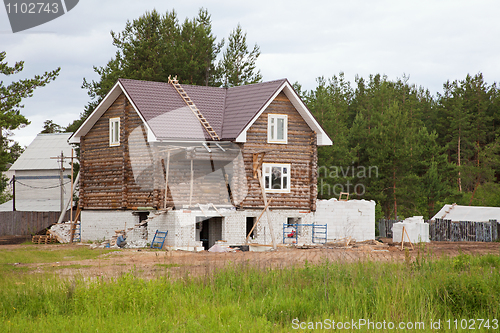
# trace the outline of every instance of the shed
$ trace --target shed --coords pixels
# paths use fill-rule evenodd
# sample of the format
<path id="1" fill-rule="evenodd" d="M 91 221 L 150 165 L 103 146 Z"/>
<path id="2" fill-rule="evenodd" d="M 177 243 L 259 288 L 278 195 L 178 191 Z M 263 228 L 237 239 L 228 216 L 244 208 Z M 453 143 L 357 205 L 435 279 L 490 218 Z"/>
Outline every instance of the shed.
<path id="1" fill-rule="evenodd" d="M 442 219 L 446 220 L 450 220 L 454 222 L 463 221 L 488 222 L 491 220 L 495 220 L 500 222 L 500 207 L 467 206 L 463 206 L 454 204 L 447 204 L 443 206 L 443 208 L 430 220 Z"/>
<path id="2" fill-rule="evenodd" d="M 51 134 L 39 134 L 23 153 L 9 169 L 10 174 L 14 175 L 16 179 L 15 186 L 15 205 L 17 211 L 35 211 L 39 212 L 60 211 L 61 204 L 60 175 L 61 166 L 59 160 L 52 158 L 62 155 L 70 158 L 72 146 L 67 142 L 72 133 L 53 133 Z M 63 164 L 64 168 L 63 175 L 63 189 L 66 201 L 71 190 L 70 176 L 71 170 L 70 159 L 65 159 Z M 13 211 L 13 199 L 0 206 L 0 211 Z"/>

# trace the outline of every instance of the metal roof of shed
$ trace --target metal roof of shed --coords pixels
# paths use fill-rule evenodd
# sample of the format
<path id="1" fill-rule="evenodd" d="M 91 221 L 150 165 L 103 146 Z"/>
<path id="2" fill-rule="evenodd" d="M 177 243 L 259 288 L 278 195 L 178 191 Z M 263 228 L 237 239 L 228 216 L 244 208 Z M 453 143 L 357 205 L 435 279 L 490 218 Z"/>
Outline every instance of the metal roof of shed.
<path id="1" fill-rule="evenodd" d="M 500 207 L 493 207 L 471 206 L 462 206 L 454 204 L 452 205 L 446 204 L 431 220 L 440 219 L 444 219 L 453 221 L 457 222 L 460 221 L 483 222 L 489 222 L 489 220 L 496 220 L 500 223 Z"/>
<path id="2" fill-rule="evenodd" d="M 60 169 L 59 162 L 55 159 L 51 159 L 51 157 L 60 156 L 62 150 L 65 156 L 71 156 L 71 151 L 72 147 L 68 142 L 68 140 L 73 133 L 52 133 L 50 134 L 38 134 L 37 136 L 10 168 L 9 171 L 24 170 L 47 170 Z M 65 161 L 65 167 L 70 167 L 69 159 Z"/>

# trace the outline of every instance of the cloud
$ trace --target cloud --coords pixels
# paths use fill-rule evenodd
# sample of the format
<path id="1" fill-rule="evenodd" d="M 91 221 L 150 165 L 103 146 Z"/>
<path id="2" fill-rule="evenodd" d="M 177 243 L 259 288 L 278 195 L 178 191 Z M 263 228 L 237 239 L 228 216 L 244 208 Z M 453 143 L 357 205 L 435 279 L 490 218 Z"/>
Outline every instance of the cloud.
<path id="1" fill-rule="evenodd" d="M 127 20 L 132 20 L 153 9 L 163 13 L 175 9 L 180 20 L 196 16 L 200 7 L 206 7 L 212 16 L 213 32 L 219 39 L 226 38 L 239 22 L 247 33 L 247 42 L 251 47 L 257 42 L 262 52 L 257 64 L 265 80 L 287 78 L 292 82 L 298 81 L 307 89 L 315 89 L 317 76 L 330 77 L 343 71 L 352 82 L 356 74 L 366 77 L 371 74 L 382 73 L 394 80 L 405 73 L 410 76 L 410 82 L 429 88 L 434 95 L 446 80 L 463 79 L 467 73 L 483 72 L 488 83 L 493 83 L 500 75 L 500 66 L 498 62 L 500 26 L 497 22 L 500 8 L 500 2 L 493 0 L 480 0 L 472 2 L 467 0 L 422 0 L 418 1 L 398 0 L 306 1 L 291 0 L 238 2 L 225 0 L 203 1 L 194 0 L 175 3 L 156 0 L 146 1 L 109 1 L 83 0 L 70 12 L 46 24 L 22 33 L 11 34 L 5 11 L 0 8 L 0 44 L 7 53 L 9 62 L 25 60 L 25 78 L 60 66 L 62 70 L 56 81 L 36 91 L 34 97 L 26 101 L 24 112 L 33 124 L 16 134 L 15 139 L 34 137 L 39 131 L 45 119 L 51 119 L 63 126 L 76 119 L 89 99 L 81 85 L 83 77 L 97 79 L 91 66 L 104 66 L 115 53 L 109 31 L 122 31 Z"/>

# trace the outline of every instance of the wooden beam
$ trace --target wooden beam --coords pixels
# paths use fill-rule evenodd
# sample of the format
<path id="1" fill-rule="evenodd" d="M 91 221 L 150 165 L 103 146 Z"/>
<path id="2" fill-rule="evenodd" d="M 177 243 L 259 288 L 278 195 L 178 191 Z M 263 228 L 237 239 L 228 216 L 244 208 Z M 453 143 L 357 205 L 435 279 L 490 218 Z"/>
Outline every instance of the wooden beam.
<path id="1" fill-rule="evenodd" d="M 193 166 L 193 159 L 191 159 L 191 175 L 190 188 L 189 205 L 190 207 L 192 204 L 193 186 L 194 173 Z"/>
<path id="2" fill-rule="evenodd" d="M 76 222 L 78 219 L 81 212 L 81 207 L 79 204 L 78 206 L 75 218 L 74 219 L 72 218 L 71 228 L 70 237 L 70 243 L 73 243 L 74 235 L 75 234 Z M 80 236 L 81 238 L 81 235 Z"/>
<path id="3" fill-rule="evenodd" d="M 71 180 L 70 203 L 70 219 L 73 220 L 73 201 L 74 183 L 73 185 L 74 179 L 73 175 L 74 173 L 74 165 L 73 161 L 74 157 L 74 149 L 72 149 L 71 152 Z M 71 239 L 71 243 L 72 241 L 72 240 L 73 236 Z"/>
<path id="4" fill-rule="evenodd" d="M 256 152 L 258 153 L 253 153 L 253 178 L 256 179 L 257 177 L 257 170 L 261 168 L 262 166 L 264 157 L 266 152 Z M 260 161 L 259 159 L 260 156 Z"/>
<path id="5" fill-rule="evenodd" d="M 170 155 L 170 151 L 168 151 L 167 156 L 166 174 L 165 177 L 165 191 L 163 208 L 166 209 L 168 194 L 168 183 L 169 173 Z"/>
<path id="6" fill-rule="evenodd" d="M 264 213 L 265 212 L 272 201 L 272 197 L 268 202 L 264 208 L 248 234 L 246 238 L 245 244 L 248 244 L 248 241 L 251 234 L 254 230 Z"/>
<path id="7" fill-rule="evenodd" d="M 273 245 L 273 249 L 276 250 L 277 248 L 276 239 L 275 241 L 274 233 L 271 221 L 269 214 L 269 205 L 267 205 L 267 196 L 265 192 L 265 189 L 263 184 L 262 177 L 261 169 L 260 168 L 257 170 L 259 182 L 261 189 L 264 202 L 265 206 L 267 206 L 266 210 L 266 214 L 270 231 L 272 241 Z"/>

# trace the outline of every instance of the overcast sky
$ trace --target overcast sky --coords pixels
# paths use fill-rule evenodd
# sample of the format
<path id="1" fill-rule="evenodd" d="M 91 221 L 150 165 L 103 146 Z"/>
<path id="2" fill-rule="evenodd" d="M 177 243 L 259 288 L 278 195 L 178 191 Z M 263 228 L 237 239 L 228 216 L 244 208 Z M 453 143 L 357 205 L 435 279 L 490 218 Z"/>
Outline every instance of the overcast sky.
<path id="1" fill-rule="evenodd" d="M 179 1 L 81 0 L 74 9 L 57 19 L 26 31 L 12 34 L 5 7 L 0 8 L 0 51 L 6 51 L 9 65 L 19 60 L 25 60 L 25 70 L 13 79 L 27 78 L 61 66 L 60 76 L 47 86 L 36 90 L 32 98 L 25 100 L 23 112 L 32 124 L 15 132 L 13 139 L 27 146 L 41 130 L 46 119 L 52 119 L 55 123 L 65 126 L 77 118 L 90 98 L 81 87 L 83 78 L 98 80 L 92 66 L 104 66 L 114 55 L 116 50 L 112 45 L 110 31 L 122 31 L 127 20 L 132 20 L 153 9 L 162 13 L 175 9 L 180 19 L 196 17 L 199 7 L 207 8 L 212 17 L 213 30 L 218 39 L 226 38 L 239 22 L 247 33 L 247 42 L 251 46 L 256 43 L 260 46 L 261 55 L 257 63 L 265 81 L 286 78 L 292 83 L 298 81 L 306 90 L 314 89 L 319 76 L 330 77 L 344 71 L 347 80 L 353 81 L 356 75 L 366 77 L 370 74 L 386 74 L 391 80 L 409 74 L 410 82 L 429 89 L 433 95 L 442 91 L 442 84 L 448 80 L 463 79 L 468 74 L 482 72 L 488 84 L 498 81 L 500 77 L 500 23 L 500 1 L 496 0 L 365 0 L 291 1 L 255 0 L 242 2 L 231 0 L 202 1 L 190 0 Z M 12 77 L 0 79 L 10 81 Z"/>

